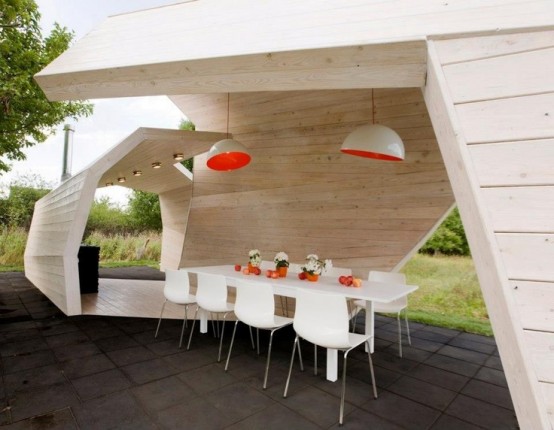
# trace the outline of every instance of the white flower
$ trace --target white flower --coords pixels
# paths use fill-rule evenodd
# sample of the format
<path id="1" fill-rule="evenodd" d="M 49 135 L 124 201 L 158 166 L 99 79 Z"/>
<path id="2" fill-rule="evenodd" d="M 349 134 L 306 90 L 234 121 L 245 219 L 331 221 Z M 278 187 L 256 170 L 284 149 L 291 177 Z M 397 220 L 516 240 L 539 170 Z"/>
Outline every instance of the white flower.
<path id="1" fill-rule="evenodd" d="M 309 254 L 306 258 L 307 263 L 302 267 L 302 270 L 311 274 L 315 274 L 320 275 L 325 267 L 326 266 L 326 262 L 331 260 L 326 260 L 325 262 L 321 261 L 316 254 Z"/>
<path id="2" fill-rule="evenodd" d="M 309 254 L 308 256 L 307 254 L 306 260 L 319 260 L 319 257 L 315 254 Z"/>
<path id="3" fill-rule="evenodd" d="M 251 265 L 256 267 L 260 265 L 261 263 L 261 257 L 260 252 L 258 249 L 254 249 L 249 251 L 249 260 Z"/>
<path id="4" fill-rule="evenodd" d="M 278 252 L 275 257 L 274 260 L 275 263 L 281 262 L 288 261 L 289 257 L 288 256 L 285 252 Z"/>

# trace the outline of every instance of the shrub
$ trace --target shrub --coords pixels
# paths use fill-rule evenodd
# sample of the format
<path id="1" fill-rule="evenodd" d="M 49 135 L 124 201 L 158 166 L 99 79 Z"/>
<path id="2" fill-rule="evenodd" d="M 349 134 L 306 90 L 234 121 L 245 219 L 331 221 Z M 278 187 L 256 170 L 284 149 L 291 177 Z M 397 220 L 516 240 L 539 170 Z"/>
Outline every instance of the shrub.
<path id="1" fill-rule="evenodd" d="M 457 208 L 454 209 L 420 250 L 420 253 L 429 254 L 459 255 L 466 256 L 470 255 L 470 251 L 462 222 Z"/>

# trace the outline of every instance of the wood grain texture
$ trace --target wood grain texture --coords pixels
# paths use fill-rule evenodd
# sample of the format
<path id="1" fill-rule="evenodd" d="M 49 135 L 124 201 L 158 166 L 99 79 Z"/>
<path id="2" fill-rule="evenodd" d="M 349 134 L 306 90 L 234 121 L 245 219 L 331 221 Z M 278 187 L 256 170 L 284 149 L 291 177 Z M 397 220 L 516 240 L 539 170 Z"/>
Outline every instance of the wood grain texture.
<path id="1" fill-rule="evenodd" d="M 448 112 L 450 122 L 447 145 L 443 145 L 437 124 L 448 123 L 442 112 L 430 108 L 434 122 L 470 244 L 519 422 L 522 428 L 550 428 L 552 406 L 543 395 L 543 386 L 550 384 L 554 373 L 554 362 L 550 359 L 554 326 L 552 306 L 554 279 L 552 261 L 554 257 L 553 187 L 554 183 L 552 171 L 554 126 L 551 114 L 554 91 L 551 66 L 554 62 L 553 35 L 552 31 L 433 42 L 432 60 L 437 68 L 430 74 L 432 83 L 440 82 L 442 98 L 449 101 L 438 108 Z M 438 93 L 433 93 L 428 100 L 438 100 Z M 456 148 L 458 153 L 456 158 L 450 158 Z"/>
<path id="2" fill-rule="evenodd" d="M 426 38 L 456 34 L 495 33 L 500 29 L 505 32 L 551 25 L 554 6 L 549 0 L 521 0 L 508 3 L 504 0 L 453 0 L 446 2 L 419 0 L 371 1 L 343 0 L 315 1 L 272 0 L 261 2 L 250 0 L 238 0 L 232 4 L 206 1 L 185 3 L 111 17 L 68 50 L 35 77 L 51 100 L 161 94 L 296 90 L 377 87 L 418 87 L 424 84 L 425 63 L 424 42 Z M 378 54 L 381 46 L 388 47 L 383 54 Z M 388 55 L 398 48 L 403 51 Z"/>
<path id="3" fill-rule="evenodd" d="M 452 204 L 453 199 L 436 141 L 429 132 L 431 125 L 419 90 L 375 90 L 375 121 L 394 127 L 404 140 L 407 152 L 406 161 L 397 164 L 342 155 L 339 150 L 343 140 L 357 126 L 371 122 L 371 91 L 325 91 L 231 94 L 229 128 L 235 138 L 249 148 L 253 161 L 240 171 L 214 172 L 205 167 L 205 154 L 195 157 L 194 188 L 181 266 L 244 262 L 250 248 L 259 248 L 264 259 L 272 259 L 276 252 L 285 250 L 293 261 L 303 261 L 307 254 L 315 252 L 322 258 L 332 259 L 335 266 L 350 267 L 359 276 L 366 277 L 369 269 L 391 270 L 416 246 Z M 227 102 L 226 97 L 183 95 L 171 98 L 201 130 L 208 126 L 217 130 L 226 126 L 226 119 L 217 114 Z M 223 124 L 214 124 L 214 117 L 222 118 Z"/>

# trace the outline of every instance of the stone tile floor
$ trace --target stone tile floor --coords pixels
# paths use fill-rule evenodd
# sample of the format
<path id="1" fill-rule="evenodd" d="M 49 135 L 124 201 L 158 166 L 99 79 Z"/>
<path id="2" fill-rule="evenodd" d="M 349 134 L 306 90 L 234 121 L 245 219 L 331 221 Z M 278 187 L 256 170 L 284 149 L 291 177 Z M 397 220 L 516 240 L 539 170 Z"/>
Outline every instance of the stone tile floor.
<path id="1" fill-rule="evenodd" d="M 190 351 L 178 350 L 180 321 L 164 321 L 158 338 L 154 339 L 156 321 L 151 319 L 95 317 L 66 317 L 20 273 L 0 273 L 0 428 L 5 429 L 260 429 L 325 429 L 338 427 L 340 384 L 325 381 L 323 368 L 314 377 L 312 348 L 304 343 L 305 373 L 294 367 L 288 399 L 282 397 L 294 334 L 291 328 L 276 334 L 267 390 L 262 390 L 267 335 L 260 333 L 262 353 L 259 357 L 250 347 L 246 328 L 238 332 L 228 374 L 223 371 L 224 363 L 216 363 L 218 342 L 212 335 L 195 333 Z M 362 350 L 351 353 L 348 372 L 344 429 L 514 429 L 518 427 L 494 339 L 441 328 L 412 323 L 412 347 L 404 347 L 404 359 L 397 357 L 396 320 L 376 316 L 376 351 L 373 355 L 379 398 L 372 399 L 367 357 Z M 322 349 L 319 358 L 320 368 L 324 364 L 325 356 Z M 230 340 L 230 324 L 224 340 Z"/>

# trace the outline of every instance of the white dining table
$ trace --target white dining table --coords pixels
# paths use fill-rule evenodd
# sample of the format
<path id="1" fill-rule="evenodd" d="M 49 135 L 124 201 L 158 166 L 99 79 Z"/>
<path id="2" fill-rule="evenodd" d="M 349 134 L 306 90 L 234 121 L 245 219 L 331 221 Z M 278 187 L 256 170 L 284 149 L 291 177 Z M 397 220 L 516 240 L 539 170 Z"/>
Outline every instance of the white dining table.
<path id="1" fill-rule="evenodd" d="M 317 291 L 338 294 L 350 299 L 360 299 L 366 301 L 366 312 L 365 333 L 371 333 L 370 350 L 372 354 L 374 350 L 373 336 L 374 332 L 373 302 L 388 303 L 408 295 L 419 288 L 415 285 L 387 283 L 363 280 L 361 287 L 346 287 L 340 284 L 336 277 L 320 276 L 318 282 L 312 282 L 305 280 L 300 280 L 296 274 L 290 274 L 286 277 L 273 279 L 262 275 L 247 275 L 235 270 L 233 265 L 220 265 L 218 266 L 188 267 L 182 269 L 195 274 L 201 273 L 221 275 L 225 277 L 229 287 L 236 287 L 238 281 L 262 281 L 270 283 L 273 287 L 274 294 L 287 297 L 296 297 L 296 291 L 301 288 Z M 327 357 L 326 376 L 329 381 L 336 381 L 338 377 L 338 351 L 334 349 L 327 349 Z M 206 333 L 208 317 L 207 313 L 200 313 L 200 331 Z"/>

